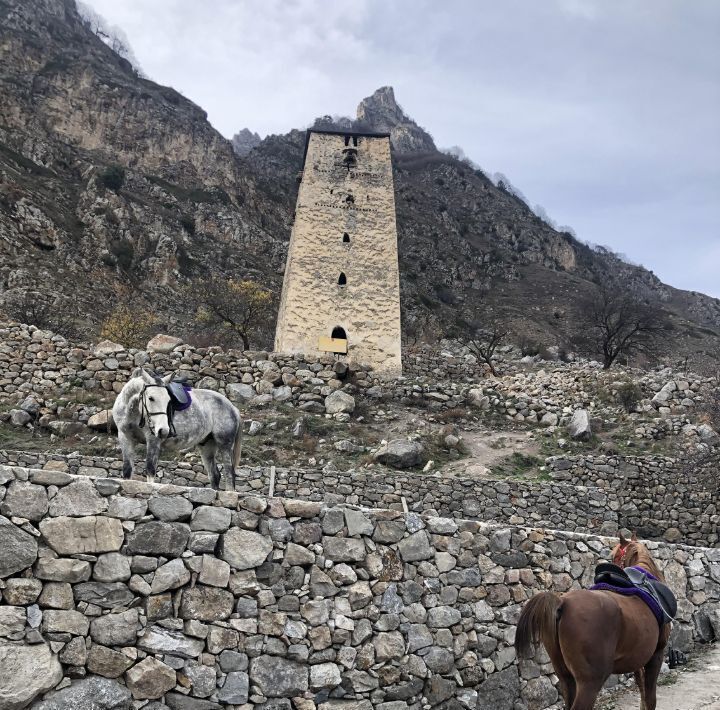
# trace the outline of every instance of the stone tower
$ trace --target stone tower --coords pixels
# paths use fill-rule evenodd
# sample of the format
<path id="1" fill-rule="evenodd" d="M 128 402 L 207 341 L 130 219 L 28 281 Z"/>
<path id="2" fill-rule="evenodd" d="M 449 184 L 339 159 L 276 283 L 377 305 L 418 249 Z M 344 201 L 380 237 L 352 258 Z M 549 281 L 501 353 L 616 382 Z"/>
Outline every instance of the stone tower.
<path id="1" fill-rule="evenodd" d="M 379 375 L 396 376 L 401 373 L 401 330 L 396 221 L 389 134 L 328 131 L 311 129 L 307 132 L 304 165 L 287 259 L 275 341 L 277 352 L 315 354 L 319 352 L 335 353 L 349 361 L 370 364 Z"/>

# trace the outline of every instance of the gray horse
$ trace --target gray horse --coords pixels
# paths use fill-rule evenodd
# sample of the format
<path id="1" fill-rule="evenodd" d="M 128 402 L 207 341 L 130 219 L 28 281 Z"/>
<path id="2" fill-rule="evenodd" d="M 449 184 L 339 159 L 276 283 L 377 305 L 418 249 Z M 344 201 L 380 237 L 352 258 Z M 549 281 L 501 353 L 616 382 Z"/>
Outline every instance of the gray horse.
<path id="1" fill-rule="evenodd" d="M 141 368 L 137 368 L 116 399 L 111 413 L 118 430 L 118 437 L 123 456 L 123 477 L 130 478 L 135 468 L 135 445 L 145 443 L 147 448 L 146 465 L 147 481 L 153 482 L 156 471 L 161 445 L 184 452 L 196 447 L 200 449 L 203 464 L 213 487 L 219 489 L 220 473 L 216 460 L 217 455 L 226 457 L 230 463 L 230 475 L 233 491 L 235 486 L 235 477 L 241 454 L 242 422 L 239 411 L 220 393 L 206 389 L 192 389 L 190 406 L 181 411 L 173 411 L 170 417 L 171 399 L 166 386 L 172 379 L 172 374 L 159 378 L 154 377 Z"/>

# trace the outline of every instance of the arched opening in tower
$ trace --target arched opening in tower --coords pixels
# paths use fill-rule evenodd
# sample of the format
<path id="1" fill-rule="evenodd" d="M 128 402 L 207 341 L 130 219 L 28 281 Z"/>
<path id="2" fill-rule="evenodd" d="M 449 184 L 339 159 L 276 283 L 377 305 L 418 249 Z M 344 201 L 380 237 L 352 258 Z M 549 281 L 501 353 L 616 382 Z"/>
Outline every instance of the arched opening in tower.
<path id="1" fill-rule="evenodd" d="M 343 243 L 350 243 L 350 237 L 348 233 L 346 232 L 345 232 L 342 239 Z"/>
<path id="2" fill-rule="evenodd" d="M 334 339 L 342 339 L 347 340 L 346 331 L 341 326 L 337 326 L 332 329 L 331 337 Z"/>
<path id="3" fill-rule="evenodd" d="M 341 272 L 338 278 L 337 282 L 339 286 L 344 286 L 347 284 L 347 280 L 346 276 L 344 272 Z"/>

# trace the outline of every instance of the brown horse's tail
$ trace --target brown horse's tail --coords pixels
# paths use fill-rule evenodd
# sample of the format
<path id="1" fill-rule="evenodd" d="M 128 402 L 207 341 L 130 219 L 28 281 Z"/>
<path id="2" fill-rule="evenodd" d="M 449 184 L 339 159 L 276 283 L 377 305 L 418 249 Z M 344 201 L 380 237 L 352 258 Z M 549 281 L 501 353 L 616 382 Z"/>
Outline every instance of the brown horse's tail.
<path id="1" fill-rule="evenodd" d="M 541 642 L 551 656 L 561 655 L 558 640 L 558 622 L 562 606 L 562 601 L 558 595 L 550 592 L 542 592 L 531 598 L 525 605 L 518 622 L 515 637 L 515 647 L 519 656 L 528 657 L 532 655 L 536 644 Z"/>
<path id="2" fill-rule="evenodd" d="M 238 422 L 236 433 L 233 445 L 232 457 L 231 478 L 233 489 L 235 491 L 235 488 L 237 469 L 240 463 L 241 457 L 242 443 L 243 423 L 241 418 Z"/>

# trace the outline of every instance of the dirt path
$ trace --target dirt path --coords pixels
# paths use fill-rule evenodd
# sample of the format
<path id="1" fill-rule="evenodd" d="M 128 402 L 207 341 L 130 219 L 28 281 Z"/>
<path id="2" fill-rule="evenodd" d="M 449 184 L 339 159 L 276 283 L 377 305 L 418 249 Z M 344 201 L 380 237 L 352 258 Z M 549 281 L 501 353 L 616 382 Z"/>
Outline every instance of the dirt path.
<path id="1" fill-rule="evenodd" d="M 528 438 L 527 434 L 521 432 L 511 431 L 482 432 L 476 431 L 462 431 L 462 440 L 468 452 L 467 457 L 446 465 L 443 470 L 449 472 L 471 476 L 479 476 L 488 475 L 492 466 L 515 453 L 521 453 L 527 455 L 537 455 L 539 451 L 539 446 L 537 442 Z"/>
<path id="2" fill-rule="evenodd" d="M 688 666 L 679 671 L 671 671 L 661 676 L 661 684 L 658 689 L 657 710 L 720 710 L 720 645 L 715 645 L 703 654 L 695 657 Z M 601 710 L 639 710 L 639 692 L 635 689 L 629 691 L 624 691 L 607 699 L 600 706 Z"/>

